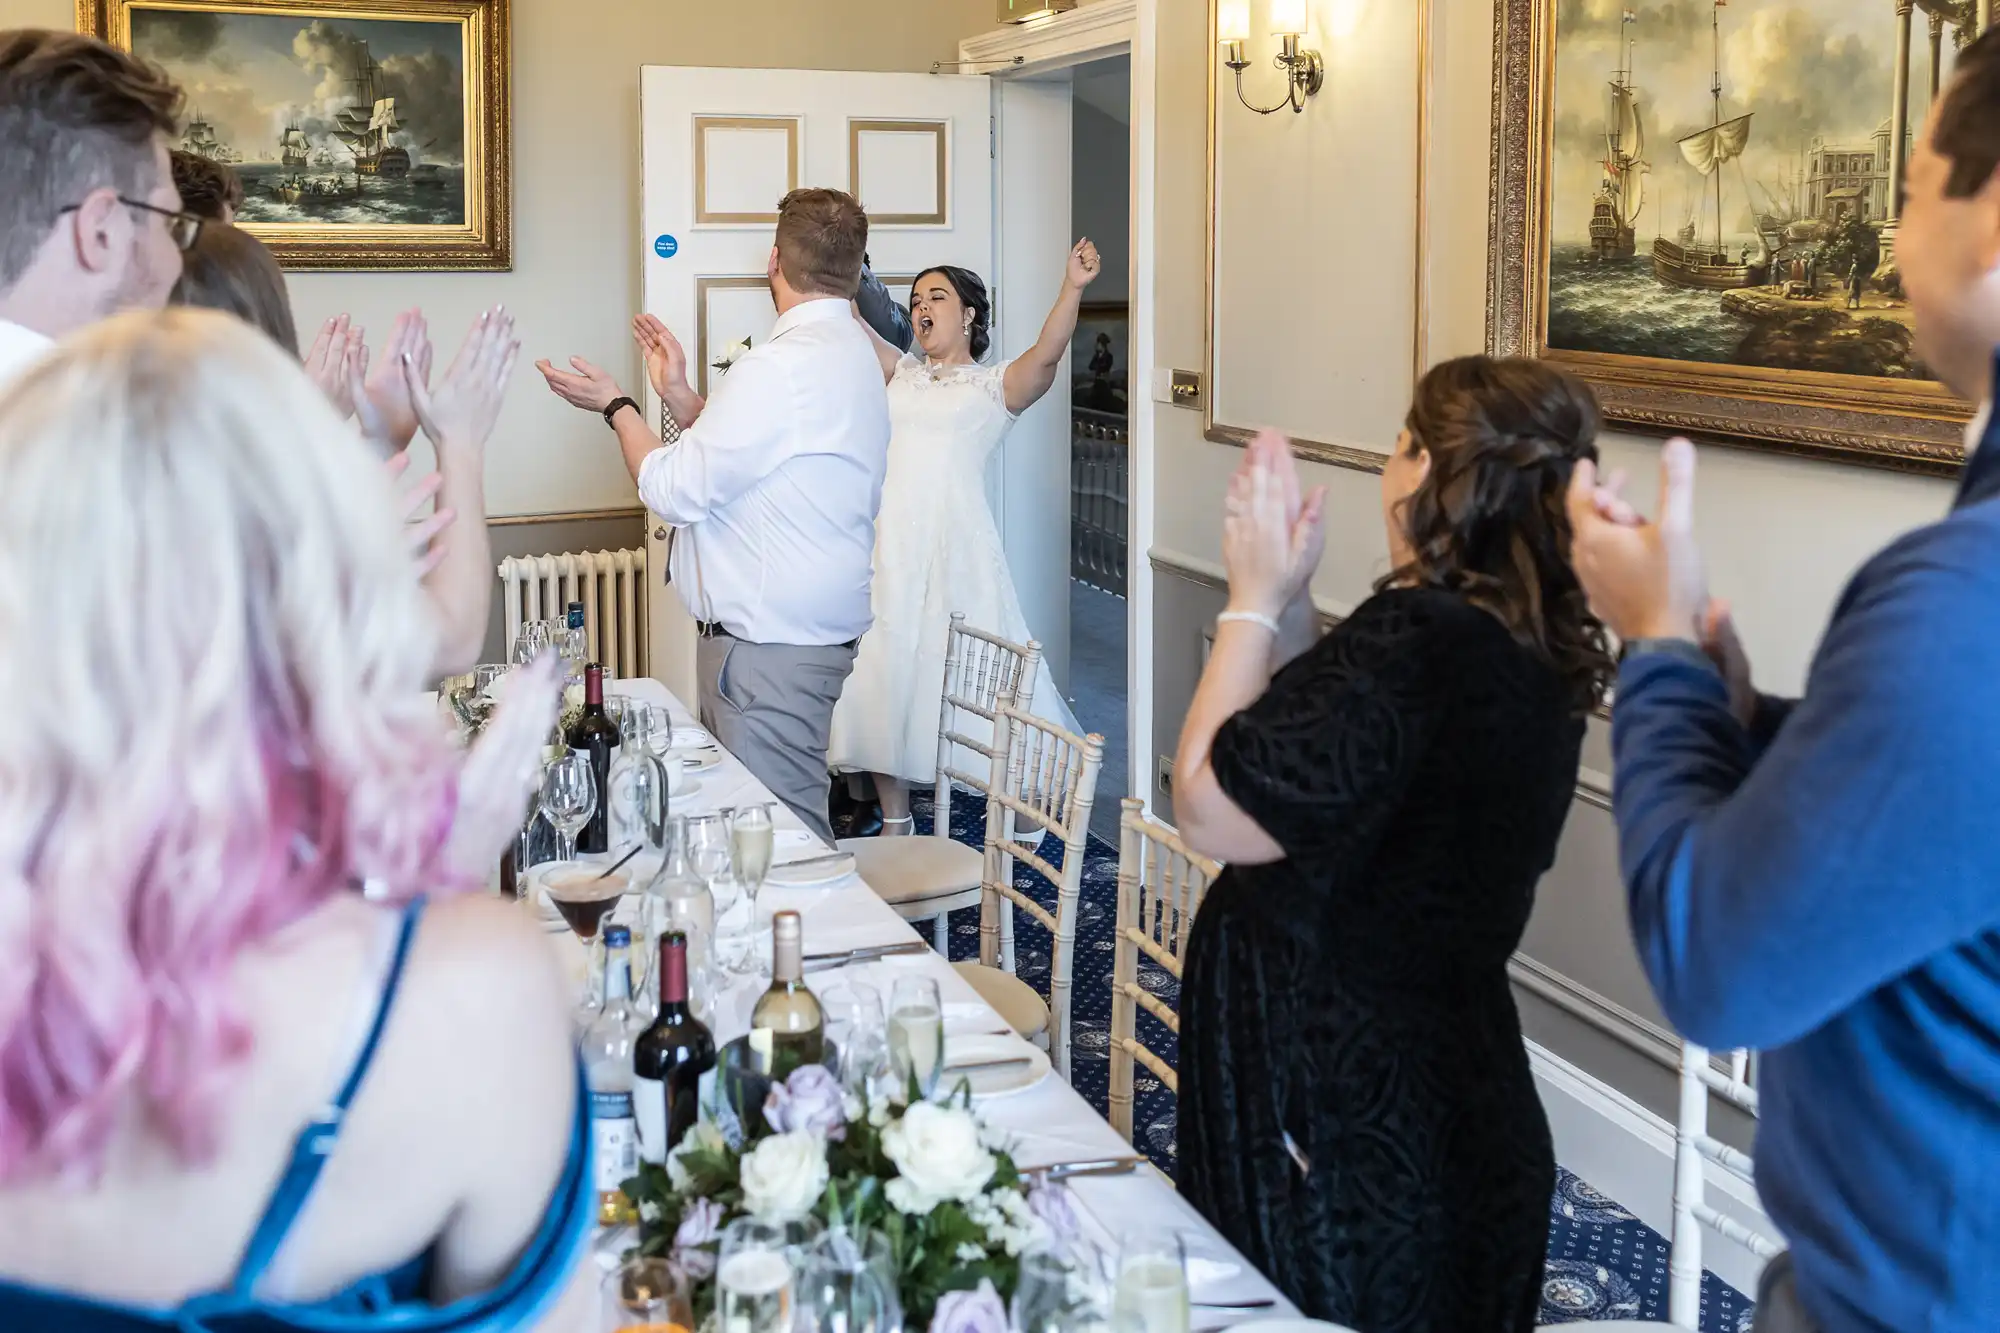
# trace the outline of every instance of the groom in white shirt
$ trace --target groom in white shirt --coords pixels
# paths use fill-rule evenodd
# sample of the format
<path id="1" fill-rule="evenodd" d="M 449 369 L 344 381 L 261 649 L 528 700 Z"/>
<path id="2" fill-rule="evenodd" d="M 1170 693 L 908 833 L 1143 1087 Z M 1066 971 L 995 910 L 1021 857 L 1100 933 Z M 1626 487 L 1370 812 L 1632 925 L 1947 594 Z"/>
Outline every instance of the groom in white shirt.
<path id="1" fill-rule="evenodd" d="M 866 215 L 852 196 L 831 189 L 802 189 L 783 199 L 767 272 L 779 317 L 768 339 L 736 360 L 703 401 L 688 385 L 683 349 L 657 321 L 638 321 L 652 377 L 680 431 L 679 442 L 663 448 L 637 406 L 604 371 L 575 358 L 571 374 L 537 362 L 552 388 L 570 403 L 602 412 L 615 431 L 646 506 L 676 528 L 670 578 L 702 632 L 697 657 L 702 722 L 815 833 L 829 842 L 827 752 L 832 713 L 852 667 L 857 643 L 869 626 L 875 523 L 886 465 L 890 427 L 882 373 L 868 333 L 853 315 L 868 231 Z"/>

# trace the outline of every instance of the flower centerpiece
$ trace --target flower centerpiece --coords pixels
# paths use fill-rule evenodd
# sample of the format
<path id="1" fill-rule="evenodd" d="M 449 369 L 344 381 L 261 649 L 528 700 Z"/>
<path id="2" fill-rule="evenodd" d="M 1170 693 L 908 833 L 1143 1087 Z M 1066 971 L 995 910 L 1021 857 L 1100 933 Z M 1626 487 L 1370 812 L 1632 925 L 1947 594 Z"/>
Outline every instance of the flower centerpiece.
<path id="1" fill-rule="evenodd" d="M 714 1120 L 703 1119 L 670 1154 L 664 1165 L 645 1164 L 625 1189 L 639 1210 L 642 1255 L 671 1257 L 691 1280 L 698 1321 L 714 1309 L 716 1250 L 722 1228 L 743 1215 L 776 1226 L 811 1222 L 885 1236 L 893 1259 L 901 1305 L 911 1326 L 958 1330 L 1005 1330 L 1007 1301 L 1015 1287 L 1022 1254 L 1041 1247 L 1076 1244 L 1075 1217 L 1064 1185 L 1031 1181 L 973 1113 L 965 1087 L 944 1103 L 916 1100 L 904 1107 L 866 1101 L 847 1092 L 826 1068 L 811 1064 L 771 1088 L 756 1136 L 735 1143 Z"/>

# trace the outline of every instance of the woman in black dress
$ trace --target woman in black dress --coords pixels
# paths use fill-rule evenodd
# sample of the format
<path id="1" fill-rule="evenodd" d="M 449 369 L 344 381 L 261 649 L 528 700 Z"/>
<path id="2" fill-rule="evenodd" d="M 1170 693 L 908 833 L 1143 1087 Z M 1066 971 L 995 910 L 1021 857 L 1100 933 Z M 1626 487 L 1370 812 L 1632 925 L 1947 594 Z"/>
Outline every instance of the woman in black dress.
<path id="1" fill-rule="evenodd" d="M 1228 864 L 1194 923 L 1181 996 L 1179 1159 L 1183 1193 L 1306 1313 L 1369 1333 L 1527 1333 L 1536 1323 L 1554 1166 L 1550 1136 L 1534 1085 L 1506 973 L 1571 802 L 1586 714 L 1601 699 L 1614 662 L 1569 565 L 1565 491 L 1576 460 L 1595 457 L 1596 403 L 1581 383 L 1540 363 L 1469 358 L 1437 366 L 1424 379 L 1381 483 L 1392 571 L 1346 622 L 1321 639 L 1307 586 L 1323 547 L 1322 492 L 1302 499 L 1287 441 L 1267 431 L 1247 452 L 1226 504 L 1224 545 L 1231 595 L 1180 741 L 1174 810 L 1184 838 Z"/>

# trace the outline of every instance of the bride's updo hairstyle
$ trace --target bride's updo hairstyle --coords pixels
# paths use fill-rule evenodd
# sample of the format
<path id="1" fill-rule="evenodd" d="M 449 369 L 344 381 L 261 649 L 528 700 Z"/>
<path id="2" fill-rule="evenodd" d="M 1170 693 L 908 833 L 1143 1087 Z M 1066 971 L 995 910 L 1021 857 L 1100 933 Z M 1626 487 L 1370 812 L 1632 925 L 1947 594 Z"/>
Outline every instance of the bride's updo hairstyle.
<path id="1" fill-rule="evenodd" d="M 947 265 L 924 270 L 912 284 L 913 292 L 929 275 L 936 274 L 943 276 L 961 302 L 973 315 L 969 334 L 971 355 L 975 361 L 984 362 L 991 341 L 990 332 L 991 300 L 985 284 L 977 274 L 962 267 Z"/>
<path id="2" fill-rule="evenodd" d="M 1566 678 L 1579 713 L 1600 704 L 1615 670 L 1604 627 L 1590 613 L 1584 592 L 1570 564 L 1571 532 L 1565 500 L 1576 462 L 1596 459 L 1600 411 L 1591 390 L 1572 375 L 1535 360 L 1473 356 L 1446 361 L 1430 370 L 1419 384 L 1406 421 L 1411 450 L 1428 450 L 1431 465 L 1422 483 L 1398 507 L 1412 559 L 1384 579 L 1381 586 L 1422 586 L 1454 591 L 1502 620 L 1518 641 L 1538 653 Z"/>
<path id="3" fill-rule="evenodd" d="M 0 396 L 0 785 L 0 1183 L 30 1174 L 94 1175 L 115 1127 L 130 1115 L 149 1117 L 191 1161 L 212 1152 L 227 1095 L 251 1035 L 229 981 L 239 954 L 371 878 L 393 899 L 465 884 L 446 868 L 461 760 L 423 695 L 436 635 L 386 472 L 289 355 L 263 334 L 219 311 L 126 313 L 88 328 Z"/>

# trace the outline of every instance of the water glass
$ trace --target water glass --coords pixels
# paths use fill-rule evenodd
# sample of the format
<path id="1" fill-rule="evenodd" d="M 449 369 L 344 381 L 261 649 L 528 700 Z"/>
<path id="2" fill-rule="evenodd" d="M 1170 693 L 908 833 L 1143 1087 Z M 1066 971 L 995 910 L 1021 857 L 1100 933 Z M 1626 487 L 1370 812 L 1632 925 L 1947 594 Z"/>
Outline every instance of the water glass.
<path id="1" fill-rule="evenodd" d="M 559 833 L 562 860 L 575 860 L 575 836 L 595 813 L 597 800 L 596 786 L 588 755 L 572 748 L 550 763 L 544 773 L 540 799 L 540 812 Z"/>
<path id="2" fill-rule="evenodd" d="M 788 1237 L 785 1229 L 743 1217 L 725 1229 L 720 1240 L 720 1252 L 716 1275 L 717 1326 L 732 1333 L 793 1333 L 795 1286 L 795 1273 L 788 1251 Z"/>
<path id="3" fill-rule="evenodd" d="M 885 1235 L 866 1229 L 855 1232 L 837 1226 L 803 1249 L 796 1279 L 800 1333 L 901 1333 L 902 1313 L 896 1281 L 896 1267 L 891 1247 Z"/>
<path id="4" fill-rule="evenodd" d="M 475 692 L 482 697 L 489 697 L 493 685 L 506 676 L 511 669 L 508 664 L 482 664 L 475 666 L 472 676 L 472 682 Z"/>
<path id="5" fill-rule="evenodd" d="M 663 705 L 647 704 L 634 700 L 628 707 L 640 709 L 647 718 L 647 730 L 644 746 L 646 753 L 664 761 L 671 750 L 673 727 L 671 711 Z"/>
<path id="6" fill-rule="evenodd" d="M 1030 1251 L 1022 1256 L 1015 1292 L 1010 1307 L 1010 1324 L 1015 1333 L 1094 1333 L 1104 1327 L 1102 1291 L 1089 1272 L 1075 1267 L 1065 1256 L 1052 1249 Z"/>
<path id="7" fill-rule="evenodd" d="M 1190 1303 L 1183 1237 L 1176 1231 L 1140 1230 L 1126 1235 L 1118 1257 L 1112 1304 L 1111 1333 L 1189 1333 Z"/>
<path id="8" fill-rule="evenodd" d="M 686 1333 L 694 1327 L 693 1310 L 687 1282 L 681 1271 L 665 1258 L 632 1258 L 607 1275 L 602 1285 L 599 1328 L 604 1333 Z"/>
<path id="9" fill-rule="evenodd" d="M 943 1067 L 943 1033 L 942 1008 L 937 983 L 928 977 L 903 977 L 894 983 L 888 1020 L 888 1045 L 899 1094 L 930 1099 L 937 1087 Z"/>

